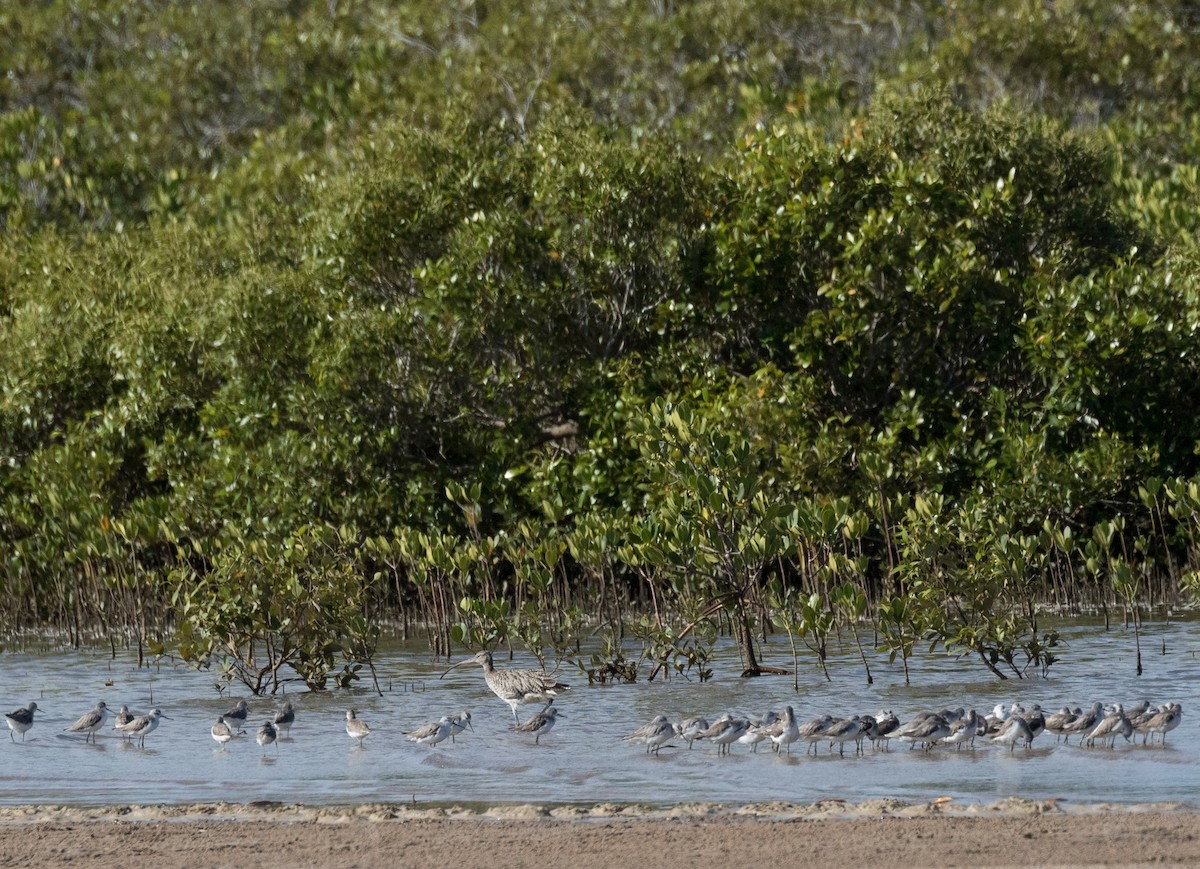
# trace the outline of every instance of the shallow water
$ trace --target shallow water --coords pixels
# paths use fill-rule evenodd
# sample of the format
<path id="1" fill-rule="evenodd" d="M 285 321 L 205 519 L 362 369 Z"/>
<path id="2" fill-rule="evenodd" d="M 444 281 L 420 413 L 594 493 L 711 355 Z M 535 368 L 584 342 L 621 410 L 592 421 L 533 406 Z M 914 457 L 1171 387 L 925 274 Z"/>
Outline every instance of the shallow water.
<path id="1" fill-rule="evenodd" d="M 826 682 L 810 656 L 801 659 L 801 691 L 793 693 L 791 676 L 740 680 L 734 649 L 722 647 L 713 679 L 703 684 L 677 677 L 668 682 L 589 687 L 579 672 L 558 673 L 575 687 L 559 700 L 560 722 L 540 743 L 513 731 L 509 708 L 487 690 L 479 666 L 461 666 L 439 681 L 443 666 L 417 645 L 381 653 L 378 665 L 384 697 L 365 690 L 289 694 L 298 716 L 291 738 L 263 752 L 252 734 L 283 700 L 217 693 L 213 675 L 170 663 L 139 671 L 132 660 L 97 651 L 0 654 L 0 703 L 7 712 L 33 699 L 45 710 L 23 742 L 0 744 L 0 804 L 51 803 L 76 804 L 280 801 L 313 804 L 380 802 L 457 803 L 561 803 L 810 802 L 828 797 L 853 801 L 891 797 L 917 802 L 947 795 L 961 801 L 993 802 L 1009 795 L 1067 800 L 1074 803 L 1192 801 L 1200 778 L 1200 620 L 1147 625 L 1143 643 L 1145 675 L 1135 676 L 1132 634 L 1076 624 L 1060 629 L 1069 647 L 1048 676 L 999 682 L 975 662 L 928 654 L 912 663 L 912 687 L 904 686 L 901 668 L 873 658 L 874 686 L 867 687 L 860 662 L 848 653 L 831 661 L 832 682 Z M 904 746 L 852 756 L 806 756 L 799 742 L 791 756 L 736 746 L 727 758 L 700 742 L 690 751 L 682 741 L 654 756 L 620 738 L 662 712 L 675 720 L 698 713 L 713 718 L 725 710 L 753 716 L 791 704 L 802 722 L 826 712 L 839 716 L 893 709 L 903 721 L 919 710 L 960 706 L 987 711 L 1000 702 L 1040 703 L 1046 711 L 1098 701 L 1131 703 L 1141 700 L 1183 703 L 1184 720 L 1163 746 L 1119 743 L 1114 750 L 1058 744 L 1045 733 L 1027 750 L 980 744 L 973 750 L 911 751 Z M 100 699 L 144 712 L 157 705 L 171 718 L 148 737 L 144 751 L 102 730 L 97 746 L 61 731 Z M 475 730 L 433 749 L 406 741 L 402 733 L 462 709 L 471 709 Z M 246 736 L 219 750 L 208 734 L 215 717 L 245 696 L 251 707 Z M 352 704 L 373 729 L 362 749 L 344 734 L 344 710 Z M 786 667 L 791 654 L 778 643 L 763 658 Z M 499 666 L 530 666 L 522 657 Z M 537 708 L 522 707 L 522 721 Z"/>

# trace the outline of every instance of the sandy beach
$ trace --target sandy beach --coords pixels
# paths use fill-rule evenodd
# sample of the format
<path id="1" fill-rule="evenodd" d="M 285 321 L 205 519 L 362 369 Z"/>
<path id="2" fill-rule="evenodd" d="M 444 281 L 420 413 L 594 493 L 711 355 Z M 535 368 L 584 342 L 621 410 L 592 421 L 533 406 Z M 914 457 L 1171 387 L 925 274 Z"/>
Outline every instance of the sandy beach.
<path id="1" fill-rule="evenodd" d="M 1011 799 L 993 805 L 913 804 L 882 800 L 859 804 L 824 802 L 812 805 L 680 806 L 658 811 L 636 806 L 457 808 L 368 805 L 343 808 L 214 804 L 167 807 L 24 807 L 0 809 L 0 864 L 91 867 L 135 864 L 159 867 L 283 867 L 432 866 L 477 867 L 568 865 L 572 867 L 723 865 L 840 865 L 880 867 L 1119 866 L 1200 864 L 1200 812 L 1176 804 L 1067 807 L 1057 802 Z"/>

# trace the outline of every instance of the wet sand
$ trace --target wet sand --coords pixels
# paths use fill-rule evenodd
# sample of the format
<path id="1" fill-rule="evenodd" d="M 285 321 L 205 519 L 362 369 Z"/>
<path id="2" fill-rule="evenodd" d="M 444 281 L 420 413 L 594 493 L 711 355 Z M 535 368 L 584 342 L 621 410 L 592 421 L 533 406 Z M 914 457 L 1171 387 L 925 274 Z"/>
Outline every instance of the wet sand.
<path id="1" fill-rule="evenodd" d="M 1177 804 L 1067 806 L 1058 802 L 1011 799 L 993 805 L 911 804 L 887 800 L 855 804 L 828 801 L 812 805 L 766 804 L 738 807 L 699 805 L 656 810 L 635 806 L 457 808 L 369 805 L 347 807 L 201 805 L 162 807 L 24 807 L 0 809 L 0 865 L 96 867 L 133 864 L 160 867 L 352 867 L 357 866 L 472 867 L 568 865 L 573 867 L 720 865 L 839 865 L 880 867 L 1117 866 L 1200 864 L 1200 812 Z"/>

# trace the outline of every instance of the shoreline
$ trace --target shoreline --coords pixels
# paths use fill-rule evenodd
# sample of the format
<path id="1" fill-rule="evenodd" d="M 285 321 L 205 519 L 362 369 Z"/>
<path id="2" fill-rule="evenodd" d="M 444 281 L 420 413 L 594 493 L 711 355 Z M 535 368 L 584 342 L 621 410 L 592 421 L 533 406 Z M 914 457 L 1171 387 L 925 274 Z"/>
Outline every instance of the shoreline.
<path id="1" fill-rule="evenodd" d="M 374 823 L 419 821 L 456 822 L 533 822 L 590 824 L 617 820 L 650 823 L 669 821 L 744 821 L 785 822 L 938 818 L 965 819 L 991 817 L 1010 818 L 1039 816 L 1078 817 L 1141 815 L 1194 815 L 1200 821 L 1200 807 L 1177 801 L 1126 804 L 1112 802 L 1074 803 L 1058 798 L 1040 799 L 1010 797 L 989 803 L 965 801 L 944 797 L 929 801 L 876 799 L 859 802 L 828 798 L 811 803 L 761 802 L 743 804 L 697 803 L 660 806 L 632 803 L 558 804 L 382 803 L 324 804 L 285 803 L 267 800 L 248 803 L 206 802 L 172 804 L 28 804 L 0 806 L 0 828 L 51 822 L 82 824 L 231 822 L 287 824 L 338 824 L 356 822 Z"/>
<path id="2" fill-rule="evenodd" d="M 1011 798 L 992 803 L 951 806 L 952 800 L 918 804 L 888 799 L 848 803 L 827 800 L 809 805 L 764 803 L 741 806 L 701 804 L 656 808 L 636 805 L 443 807 L 374 804 L 334 807 L 216 803 L 169 806 L 17 806 L 0 808 L 0 864 L 98 868 L 138 861 L 162 869 L 193 869 L 197 866 L 262 867 L 351 867 L 385 865 L 413 867 L 470 867 L 571 865 L 573 869 L 619 865 L 799 864 L 885 867 L 1084 866 L 1197 865 L 1200 861 L 1200 810 L 1180 803 L 1124 805 L 1107 803 L 1067 806 L 1060 801 Z"/>

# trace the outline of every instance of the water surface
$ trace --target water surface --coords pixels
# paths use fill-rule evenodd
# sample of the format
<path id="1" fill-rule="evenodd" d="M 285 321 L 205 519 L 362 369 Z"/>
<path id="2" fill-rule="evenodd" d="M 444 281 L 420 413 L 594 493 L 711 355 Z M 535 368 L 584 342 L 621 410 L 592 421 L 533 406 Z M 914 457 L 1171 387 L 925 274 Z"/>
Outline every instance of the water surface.
<path id="1" fill-rule="evenodd" d="M 905 687 L 901 668 L 878 656 L 871 660 L 875 683 L 867 687 L 860 662 L 848 652 L 831 661 L 832 682 L 826 682 L 810 654 L 801 660 L 801 690 L 793 693 L 791 676 L 740 680 L 735 649 L 721 646 L 713 679 L 703 684 L 685 679 L 590 687 L 581 673 L 565 669 L 557 675 L 574 686 L 559 702 L 560 724 L 538 744 L 513 730 L 510 709 L 487 690 L 479 666 L 463 666 L 438 679 L 444 667 L 418 645 L 391 647 L 377 661 L 384 697 L 367 690 L 287 693 L 298 714 L 291 739 L 264 751 L 253 741 L 253 730 L 282 704 L 283 698 L 254 698 L 242 689 L 222 696 L 214 689 L 214 674 L 167 662 L 149 669 L 103 651 L 0 654 L 0 703 L 6 711 L 35 699 L 44 710 L 23 743 L 0 740 L 0 804 L 161 804 L 266 800 L 312 804 L 383 802 L 591 804 L 609 802 L 661 805 L 690 802 L 861 800 L 891 797 L 916 802 L 949 795 L 957 800 L 991 802 L 1013 795 L 1088 803 L 1191 802 L 1200 778 L 1200 621 L 1148 625 L 1143 644 L 1145 675 L 1136 676 L 1132 635 L 1088 625 L 1065 625 L 1066 657 L 1043 677 L 999 682 L 977 663 L 936 654 L 920 656 L 911 666 L 913 685 Z M 799 719 L 894 710 L 903 720 L 920 710 L 960 706 L 988 711 L 997 703 L 1039 703 L 1047 711 L 1095 702 L 1135 702 L 1182 702 L 1185 719 L 1161 747 L 1122 742 L 1113 750 L 1056 744 L 1052 736 L 1040 736 L 1030 751 L 983 744 L 972 751 L 867 750 L 864 756 L 806 755 L 799 743 L 790 757 L 736 745 L 728 758 L 699 743 L 690 751 L 682 741 L 654 756 L 621 738 L 660 713 L 676 719 L 699 713 L 713 718 L 725 711 L 754 716 L 791 704 Z M 144 750 L 103 731 L 96 746 L 61 731 L 100 699 L 144 712 L 157 705 L 171 718 L 149 736 Z M 475 730 L 433 749 L 406 741 L 402 733 L 462 709 L 471 710 Z M 244 696 L 251 706 L 247 735 L 220 751 L 207 732 L 216 717 Z M 343 717 L 351 704 L 373 729 L 362 749 L 345 736 Z M 787 667 L 791 653 L 780 643 L 768 646 L 765 661 Z M 530 666 L 531 660 L 520 656 L 500 666 Z M 522 707 L 522 720 L 537 709 Z"/>

